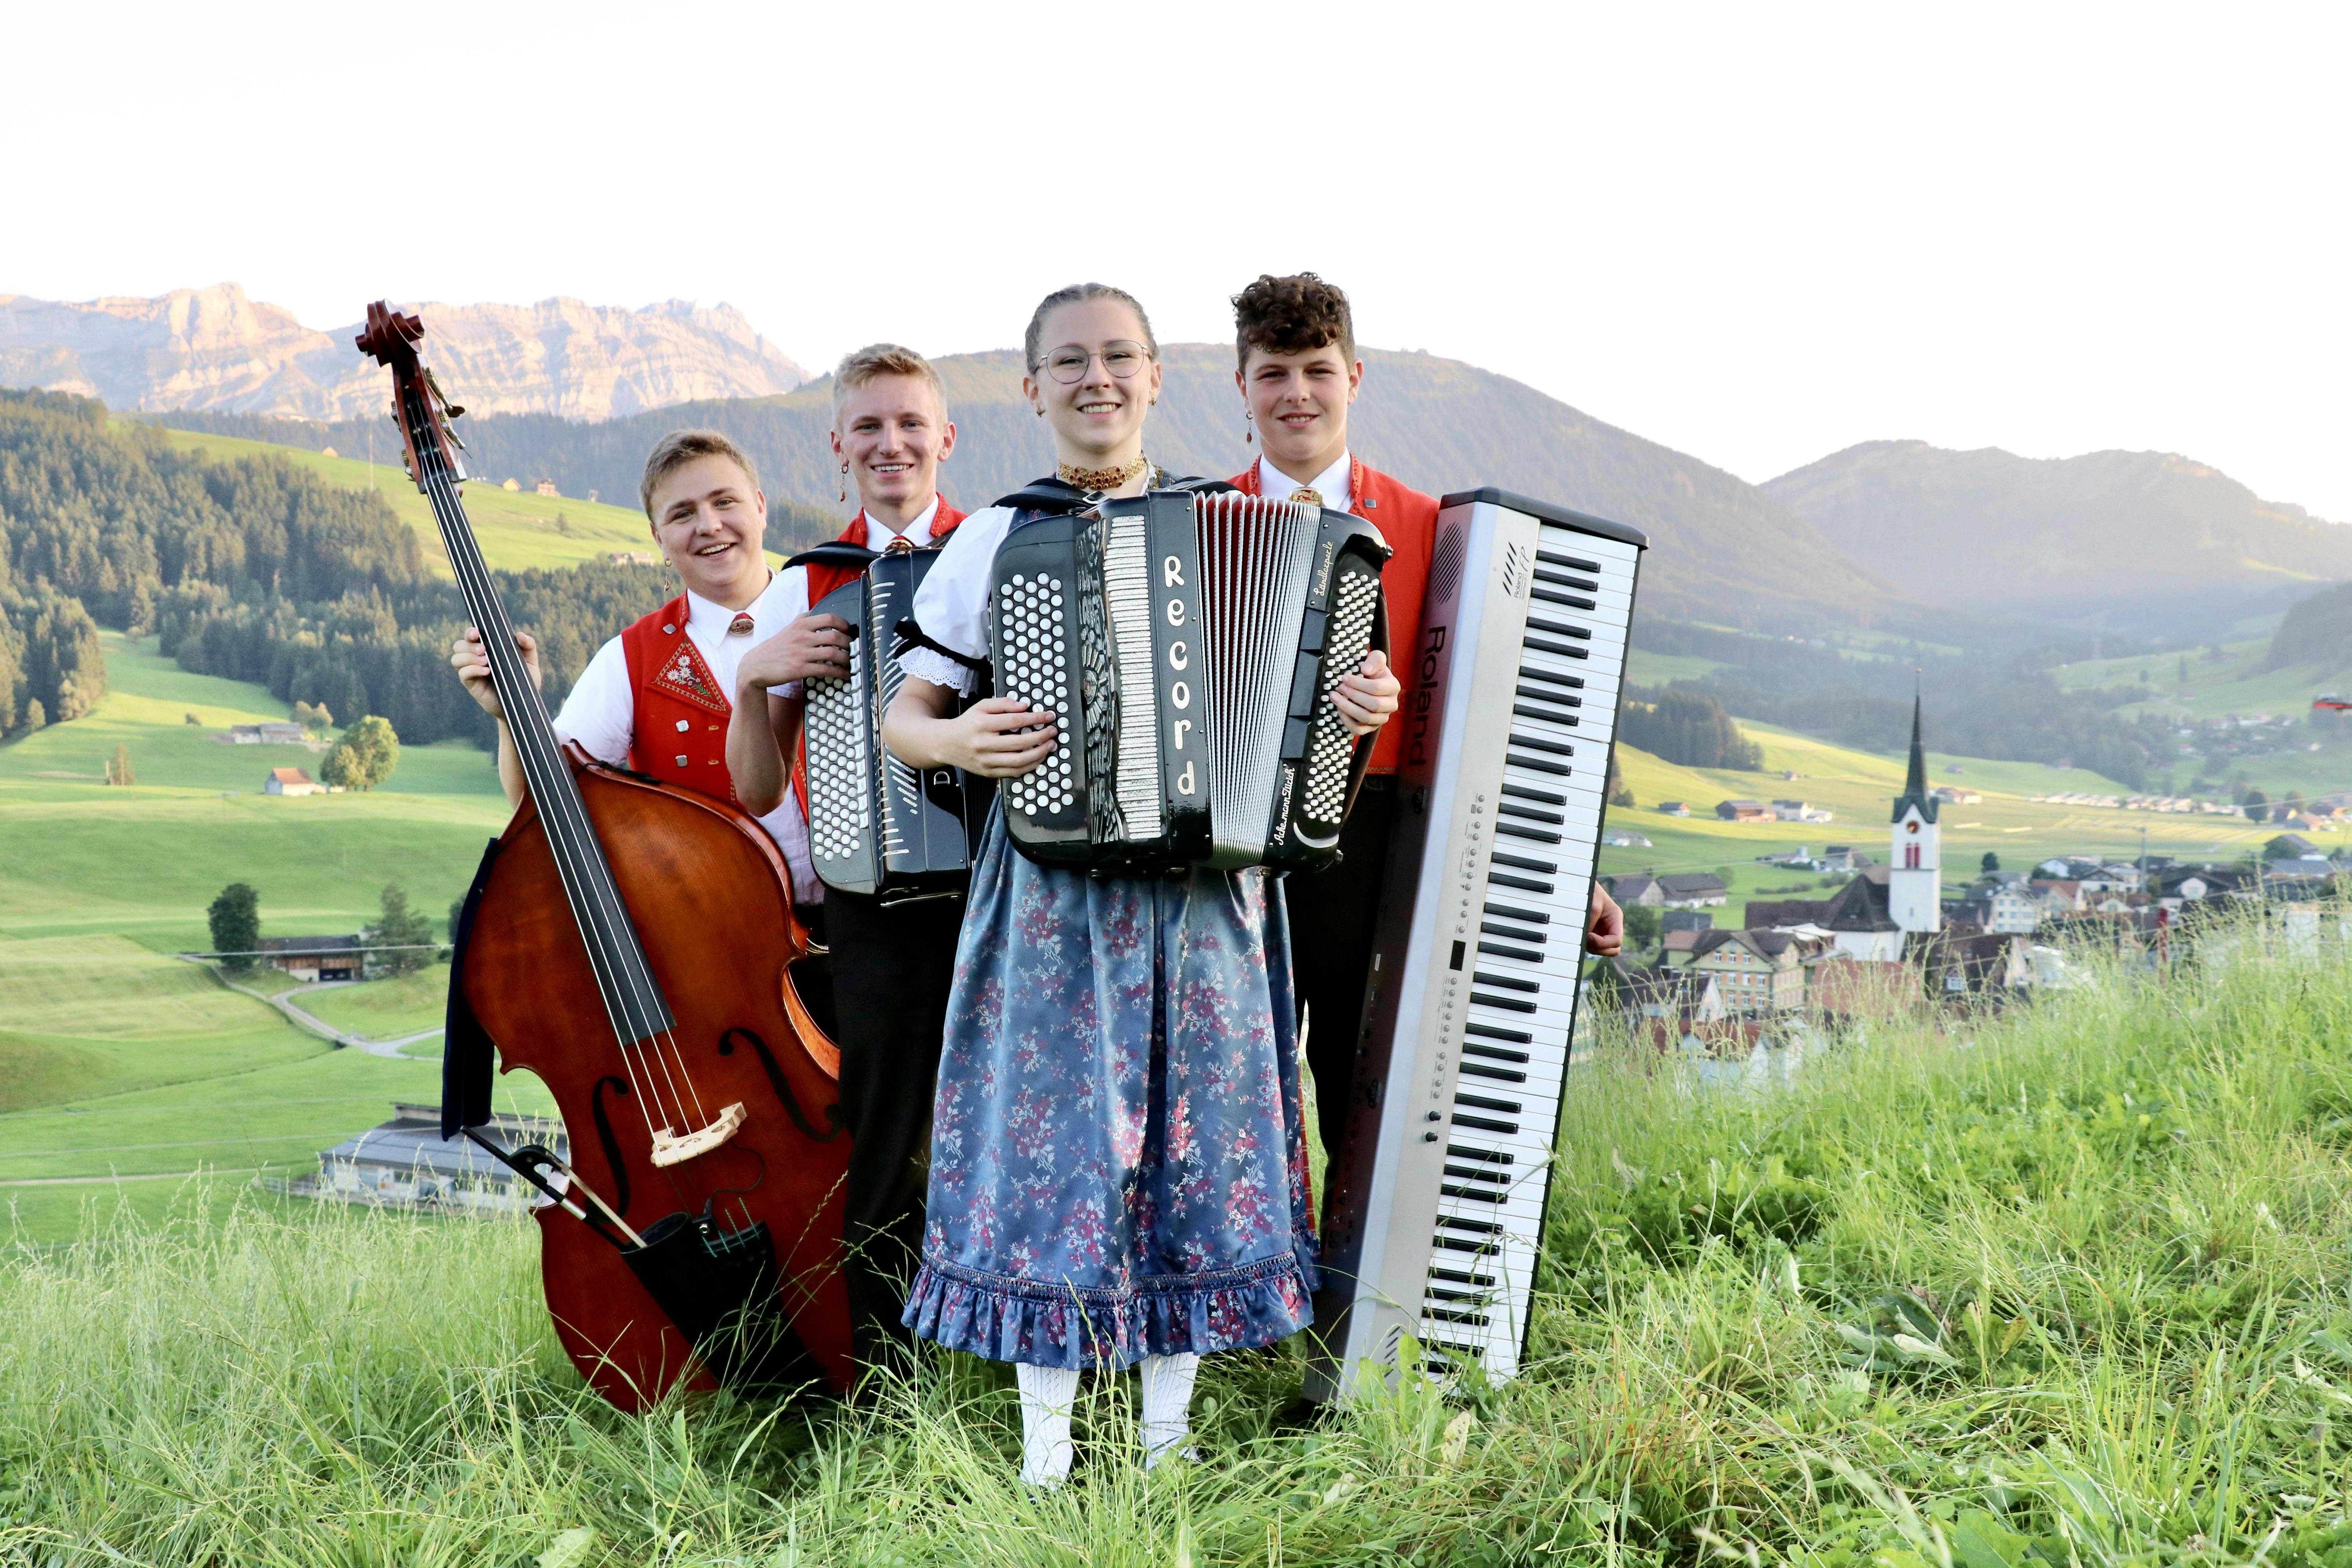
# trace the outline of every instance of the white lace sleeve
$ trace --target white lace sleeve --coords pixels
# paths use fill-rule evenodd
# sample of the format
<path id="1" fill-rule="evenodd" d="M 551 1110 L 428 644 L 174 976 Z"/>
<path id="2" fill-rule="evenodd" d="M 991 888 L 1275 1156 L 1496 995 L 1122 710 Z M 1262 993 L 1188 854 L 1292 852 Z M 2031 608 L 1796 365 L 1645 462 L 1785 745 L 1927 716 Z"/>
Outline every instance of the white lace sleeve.
<path id="1" fill-rule="evenodd" d="M 994 557 L 1013 517 L 1011 509 L 992 506 L 969 517 L 956 528 L 917 593 L 912 606 L 912 618 L 927 639 L 976 660 L 988 656 L 987 608 L 992 586 Z M 908 675 L 969 694 L 976 685 L 977 674 L 931 648 L 914 647 L 899 654 L 899 663 Z"/>

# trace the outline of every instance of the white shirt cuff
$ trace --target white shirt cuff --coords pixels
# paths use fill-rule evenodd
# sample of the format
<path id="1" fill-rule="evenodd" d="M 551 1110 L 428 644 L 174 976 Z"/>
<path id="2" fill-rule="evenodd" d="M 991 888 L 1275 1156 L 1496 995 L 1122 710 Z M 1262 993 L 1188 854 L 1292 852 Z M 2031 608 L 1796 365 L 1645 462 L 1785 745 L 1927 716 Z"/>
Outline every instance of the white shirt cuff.
<path id="1" fill-rule="evenodd" d="M 908 675 L 954 689 L 961 695 L 970 695 L 976 684 L 976 673 L 952 659 L 929 648 L 916 647 L 908 648 L 898 655 L 901 668 Z"/>

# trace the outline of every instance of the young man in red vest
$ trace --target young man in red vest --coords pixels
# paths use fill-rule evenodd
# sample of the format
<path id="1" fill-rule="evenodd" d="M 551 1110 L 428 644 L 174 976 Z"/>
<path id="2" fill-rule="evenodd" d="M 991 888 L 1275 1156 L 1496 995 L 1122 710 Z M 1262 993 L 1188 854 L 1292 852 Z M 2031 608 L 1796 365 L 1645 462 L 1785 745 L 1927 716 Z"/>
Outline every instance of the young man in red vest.
<path id="1" fill-rule="evenodd" d="M 910 1342 L 898 1320 L 922 1242 L 932 1100 L 962 911 L 961 898 L 936 898 L 883 907 L 874 897 L 826 889 L 826 922 L 842 1064 L 842 1105 L 854 1142 L 846 1185 L 847 1279 L 859 1361 L 868 1365 Z M 832 445 L 845 495 L 854 486 L 861 509 L 839 542 L 876 551 L 930 548 L 942 544 L 964 517 L 937 491 L 938 468 L 953 449 L 955 436 L 937 373 L 919 353 L 885 342 L 846 355 L 835 374 Z M 745 801 L 753 810 L 806 802 L 801 681 L 810 675 L 846 673 L 845 624 L 834 617 L 810 615 L 749 655 L 738 675 L 740 693 L 727 757 Z M 858 567 L 815 563 L 787 568 L 793 605 L 803 609 L 858 575 Z"/>
<path id="2" fill-rule="evenodd" d="M 647 459 L 640 491 L 654 540 L 686 591 L 609 640 L 592 658 L 552 722 L 558 734 L 597 758 L 743 805 L 726 759 L 738 675 L 751 650 L 789 629 L 799 612 L 783 574 L 772 572 L 763 551 L 767 508 L 751 462 L 723 434 L 685 429 L 664 437 Z M 469 627 L 453 647 L 453 664 L 477 700 L 499 721 L 499 767 L 508 799 L 519 802 L 525 787 L 476 630 Z M 809 859 L 805 825 L 794 802 L 752 808 L 788 860 L 795 902 L 814 911 L 824 897 Z M 803 662 L 816 668 L 846 639 L 803 627 Z M 538 675 L 535 640 L 520 632 L 516 638 L 535 679 Z"/>
<path id="3" fill-rule="evenodd" d="M 1435 532 L 1439 503 L 1363 463 L 1349 449 L 1347 416 L 1363 377 L 1346 294 L 1310 272 L 1286 277 L 1262 276 L 1235 297 L 1238 385 L 1261 457 L 1232 481 L 1247 493 L 1304 500 L 1354 512 L 1375 524 L 1394 553 L 1381 573 L 1391 648 L 1414 647 Z M 1362 788 L 1342 832 L 1340 863 L 1318 874 L 1290 879 L 1286 890 L 1295 987 L 1308 1024 L 1306 1055 L 1316 1083 L 1319 1128 L 1327 1151 L 1336 1152 L 1345 1123 L 1390 840 L 1397 815 L 1396 779 L 1404 725 L 1391 723 L 1378 731 Z M 1587 946 L 1591 952 L 1613 956 L 1622 944 L 1622 912 L 1596 882 Z"/>

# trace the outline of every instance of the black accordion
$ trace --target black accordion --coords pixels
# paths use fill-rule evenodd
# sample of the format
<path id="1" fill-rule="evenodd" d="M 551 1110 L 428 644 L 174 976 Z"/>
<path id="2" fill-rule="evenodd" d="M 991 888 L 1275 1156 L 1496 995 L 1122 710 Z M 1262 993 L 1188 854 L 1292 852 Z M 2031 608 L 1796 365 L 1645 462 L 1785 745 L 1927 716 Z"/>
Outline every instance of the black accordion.
<path id="1" fill-rule="evenodd" d="M 813 607 L 813 613 L 838 616 L 851 625 L 850 672 L 847 679 L 803 681 L 809 844 L 814 869 L 827 887 L 898 902 L 902 899 L 961 894 L 967 885 L 972 853 L 990 800 L 989 782 L 948 766 L 919 770 L 889 754 L 880 742 L 883 718 L 905 679 L 893 654 L 897 626 L 910 615 L 915 593 L 940 552 L 936 549 L 881 553 L 869 561 L 863 577 L 839 587 Z"/>
<path id="2" fill-rule="evenodd" d="M 1315 869 L 1333 863 L 1351 784 L 1355 743 L 1331 699 L 1338 681 L 1360 668 L 1380 617 L 1380 570 L 1391 552 L 1370 523 L 1347 513 L 1223 491 L 1162 490 L 1022 525 L 1008 534 L 994 558 L 992 641 L 995 692 L 1053 712 L 1059 729 L 1055 748 L 1034 771 L 1000 784 L 1009 837 L 1038 863 L 1134 876 L 1185 868 Z"/>

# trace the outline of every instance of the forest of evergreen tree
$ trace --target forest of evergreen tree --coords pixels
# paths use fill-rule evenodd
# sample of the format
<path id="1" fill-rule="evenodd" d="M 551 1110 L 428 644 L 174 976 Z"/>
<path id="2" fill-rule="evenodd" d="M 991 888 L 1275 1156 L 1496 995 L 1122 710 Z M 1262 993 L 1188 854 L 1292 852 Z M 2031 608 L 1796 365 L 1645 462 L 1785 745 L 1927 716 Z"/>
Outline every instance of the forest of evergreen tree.
<path id="1" fill-rule="evenodd" d="M 488 742 L 494 731 L 449 671 L 448 647 L 465 615 L 454 585 L 432 576 L 418 540 L 378 493 L 339 489 L 290 464 L 263 458 L 217 461 L 171 449 L 157 431 L 110 420 L 101 403 L 65 395 L 0 391 L 0 730 L 81 716 L 106 689 L 98 627 L 157 635 L 162 651 L 190 670 L 261 683 L 283 701 L 322 704 L 345 722 L 371 713 L 386 718 L 407 744 L 461 736 Z M 494 574 L 513 623 L 540 637 L 546 695 L 552 707 L 604 639 L 677 591 L 667 567 L 594 562 L 578 568 Z"/>

